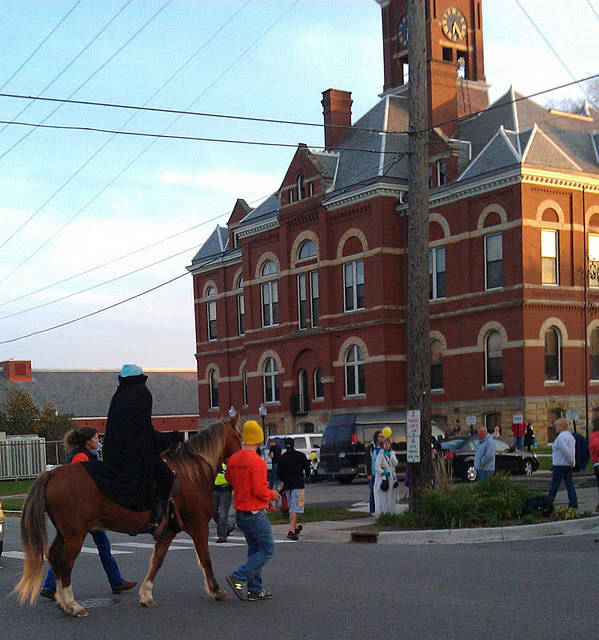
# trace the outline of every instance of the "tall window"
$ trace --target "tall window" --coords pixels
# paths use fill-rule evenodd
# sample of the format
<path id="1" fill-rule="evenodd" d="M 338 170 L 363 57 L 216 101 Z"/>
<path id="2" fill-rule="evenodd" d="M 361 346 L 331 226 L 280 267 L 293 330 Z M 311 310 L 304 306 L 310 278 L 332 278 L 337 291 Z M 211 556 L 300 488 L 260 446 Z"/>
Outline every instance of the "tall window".
<path id="1" fill-rule="evenodd" d="M 279 373 L 277 364 L 274 358 L 267 358 L 264 365 L 263 377 L 264 385 L 264 401 L 267 403 L 273 403 L 279 401 L 279 388 L 278 379 Z"/>
<path id="2" fill-rule="evenodd" d="M 430 373 L 431 377 L 431 389 L 443 389 L 442 351 L 442 345 L 440 341 L 435 339 L 436 340 L 431 341 L 430 347 L 431 369 Z"/>
<path id="3" fill-rule="evenodd" d="M 310 311 L 311 319 L 311 326 L 316 328 L 319 324 L 319 302 L 318 275 L 318 271 L 312 271 L 307 274 L 304 273 L 297 276 L 298 298 L 298 321 L 299 329 L 306 329 L 308 325 L 308 310 Z M 308 306 L 308 294 L 309 296 L 309 309 Z"/>
<path id="4" fill-rule="evenodd" d="M 304 175 L 300 175 L 297 180 L 298 198 L 298 200 L 303 200 L 305 197 L 305 179 Z"/>
<path id="5" fill-rule="evenodd" d="M 557 381 L 561 380 L 561 335 L 559 331 L 556 327 L 550 327 L 545 333 L 545 381 Z"/>
<path id="6" fill-rule="evenodd" d="M 502 234 L 494 234 L 485 237 L 485 265 L 486 289 L 491 289 L 498 288 L 503 286 L 503 272 L 502 249 Z"/>
<path id="7" fill-rule="evenodd" d="M 437 163 L 437 186 L 443 186 L 446 182 L 446 160 L 442 160 Z"/>
<path id="8" fill-rule="evenodd" d="M 345 371 L 346 393 L 347 396 L 361 395 L 365 393 L 365 380 L 364 361 L 361 351 L 358 346 L 354 345 L 349 348 L 346 354 L 345 361 Z"/>
<path id="9" fill-rule="evenodd" d="M 599 380 L 599 328 L 592 329 L 590 340 L 590 375 L 592 380 Z"/>
<path id="10" fill-rule="evenodd" d="M 429 250 L 429 300 L 435 300 L 445 298 L 446 292 L 446 279 L 445 256 L 445 247 L 441 247 Z"/>
<path id="11" fill-rule="evenodd" d="M 275 263 L 269 260 L 264 263 L 261 272 L 261 278 L 269 278 L 269 282 L 263 282 L 261 286 L 262 300 L 262 322 L 264 327 L 276 325 L 279 321 L 278 316 L 278 286 L 276 278 L 277 274 Z"/>
<path id="12" fill-rule="evenodd" d="M 207 318 L 208 336 L 208 340 L 217 340 L 217 323 L 216 304 L 216 300 L 209 300 L 207 303 Z M 216 291 L 214 287 L 210 286 L 205 294 L 209 298 L 216 295 Z"/>
<path id="13" fill-rule="evenodd" d="M 319 367 L 314 370 L 314 399 L 324 399 L 324 386 L 322 380 L 322 369 Z"/>
<path id="14" fill-rule="evenodd" d="M 599 287 L 599 235 L 590 234 L 588 238 L 589 280 L 589 285 L 595 287 Z"/>
<path id="15" fill-rule="evenodd" d="M 302 273 L 297 276 L 298 290 L 298 317 L 299 329 L 307 329 L 307 302 L 306 279 L 306 274 Z"/>
<path id="16" fill-rule="evenodd" d="M 428 185 L 431 190 L 434 186 L 434 168 L 432 164 L 428 164 Z"/>
<path id="17" fill-rule="evenodd" d="M 319 326 L 319 296 L 318 271 L 312 271 L 309 273 L 310 281 L 310 295 L 311 317 L 311 326 L 315 327 Z"/>
<path id="18" fill-rule="evenodd" d="M 364 265 L 363 260 L 358 260 L 344 265 L 345 311 L 352 311 L 364 308 Z"/>
<path id="19" fill-rule="evenodd" d="M 297 409 L 300 414 L 304 414 L 308 412 L 309 408 L 309 400 L 308 377 L 307 371 L 304 369 L 300 369 L 298 377 L 298 398 Z"/>
<path id="20" fill-rule="evenodd" d="M 211 409 L 216 409 L 219 407 L 218 384 L 218 375 L 215 369 L 211 369 L 209 376 L 209 404 Z"/>
<path id="21" fill-rule="evenodd" d="M 502 383 L 502 350 L 501 337 L 498 331 L 492 331 L 487 334 L 485 342 L 486 374 L 486 384 L 489 385 Z"/>
<path id="22" fill-rule="evenodd" d="M 241 276 L 237 279 L 236 288 L 242 292 L 238 293 L 236 298 L 237 306 L 237 321 L 238 335 L 245 335 L 245 307 L 243 289 L 243 277 Z"/>
<path id="23" fill-rule="evenodd" d="M 556 230 L 541 230 L 541 248 L 542 270 L 542 284 L 559 284 L 558 253 L 558 235 Z"/>

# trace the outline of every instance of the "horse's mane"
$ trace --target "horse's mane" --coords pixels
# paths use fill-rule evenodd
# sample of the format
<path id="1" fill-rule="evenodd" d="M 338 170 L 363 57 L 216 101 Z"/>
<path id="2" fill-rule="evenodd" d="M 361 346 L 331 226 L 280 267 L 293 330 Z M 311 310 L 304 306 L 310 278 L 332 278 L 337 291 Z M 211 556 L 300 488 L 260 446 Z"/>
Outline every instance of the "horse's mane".
<path id="1" fill-rule="evenodd" d="M 226 425 L 219 421 L 210 425 L 194 434 L 174 451 L 169 451 L 165 456 L 172 464 L 178 474 L 194 479 L 198 478 L 202 460 L 208 466 L 211 472 L 215 475 L 222 457 Z"/>

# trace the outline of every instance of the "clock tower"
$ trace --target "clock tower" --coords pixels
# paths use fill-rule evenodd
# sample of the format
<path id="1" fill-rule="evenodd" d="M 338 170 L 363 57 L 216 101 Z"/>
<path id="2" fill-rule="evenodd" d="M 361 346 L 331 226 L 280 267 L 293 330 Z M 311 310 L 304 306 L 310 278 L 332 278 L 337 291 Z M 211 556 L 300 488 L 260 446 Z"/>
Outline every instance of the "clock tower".
<path id="1" fill-rule="evenodd" d="M 485 81 L 484 68 L 482 16 L 482 0 L 421 0 L 425 3 L 426 19 L 427 72 L 430 126 L 440 126 L 446 134 L 452 135 L 457 128 L 456 118 L 480 111 L 488 106 L 488 86 Z M 402 93 L 408 89 L 409 66 L 408 51 L 409 27 L 407 16 L 408 0 L 375 0 L 381 5 L 382 15 L 385 93 Z"/>

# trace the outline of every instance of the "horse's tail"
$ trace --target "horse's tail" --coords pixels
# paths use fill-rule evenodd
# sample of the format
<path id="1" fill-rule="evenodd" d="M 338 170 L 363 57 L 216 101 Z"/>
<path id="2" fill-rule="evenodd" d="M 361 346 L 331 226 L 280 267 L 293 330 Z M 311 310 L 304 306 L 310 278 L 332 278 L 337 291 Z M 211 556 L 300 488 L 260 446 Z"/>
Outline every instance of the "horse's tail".
<path id="1" fill-rule="evenodd" d="M 46 507 L 46 490 L 51 471 L 46 471 L 39 476 L 31 487 L 24 503 L 21 520 L 21 536 L 22 546 L 25 556 L 25 562 L 22 577 L 12 593 L 18 593 L 18 599 L 22 603 L 29 599 L 30 604 L 34 604 L 37 599 L 42 582 L 44 561 L 48 538 L 45 515 Z"/>

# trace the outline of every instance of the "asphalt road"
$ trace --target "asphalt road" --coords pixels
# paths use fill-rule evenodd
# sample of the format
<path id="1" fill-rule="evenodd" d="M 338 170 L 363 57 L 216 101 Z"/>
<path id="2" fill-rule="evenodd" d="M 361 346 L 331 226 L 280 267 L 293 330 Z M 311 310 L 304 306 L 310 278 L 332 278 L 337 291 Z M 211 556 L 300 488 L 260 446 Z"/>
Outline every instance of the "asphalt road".
<path id="1" fill-rule="evenodd" d="M 22 566 L 17 518 L 7 518 L 6 555 L 0 558 L 0 638 L 9 640 L 96 640 L 136 638 L 270 640 L 302 639 L 499 640 L 533 637 L 542 640 L 596 638 L 599 545 L 588 535 L 545 540 L 444 546 L 431 545 L 412 547 L 278 541 L 275 554 L 264 570 L 265 586 L 276 595 L 272 601 L 251 603 L 238 601 L 233 595 L 228 602 L 215 602 L 207 596 L 193 550 L 185 535 L 176 540 L 155 583 L 154 594 L 159 606 L 153 610 L 140 608 L 136 590 L 113 597 L 97 557 L 88 551 L 80 554 L 74 573 L 75 595 L 91 614 L 85 619 L 66 618 L 50 601 L 41 598 L 35 606 L 20 605 L 9 594 L 19 578 Z M 139 545 L 150 544 L 149 535 L 136 538 L 113 533 L 109 534 L 124 578 L 142 581 L 152 549 Z M 216 576 L 226 588 L 224 576 L 243 562 L 246 552 L 244 541 L 233 539 L 230 545 L 210 545 Z M 90 538 L 84 546 L 94 548 Z"/>

